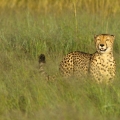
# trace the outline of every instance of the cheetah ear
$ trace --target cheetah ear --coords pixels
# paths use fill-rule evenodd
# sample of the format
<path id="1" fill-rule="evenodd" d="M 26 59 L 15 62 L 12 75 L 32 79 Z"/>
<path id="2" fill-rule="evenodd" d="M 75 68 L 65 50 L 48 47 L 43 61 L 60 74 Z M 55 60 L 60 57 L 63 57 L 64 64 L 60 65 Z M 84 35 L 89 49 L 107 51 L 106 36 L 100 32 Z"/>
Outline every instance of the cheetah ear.
<path id="1" fill-rule="evenodd" d="M 110 35 L 114 38 L 112 39 L 115 39 L 115 35 Z"/>
<path id="2" fill-rule="evenodd" d="M 99 36 L 98 35 L 94 35 L 94 39 L 97 39 L 95 38 Z"/>

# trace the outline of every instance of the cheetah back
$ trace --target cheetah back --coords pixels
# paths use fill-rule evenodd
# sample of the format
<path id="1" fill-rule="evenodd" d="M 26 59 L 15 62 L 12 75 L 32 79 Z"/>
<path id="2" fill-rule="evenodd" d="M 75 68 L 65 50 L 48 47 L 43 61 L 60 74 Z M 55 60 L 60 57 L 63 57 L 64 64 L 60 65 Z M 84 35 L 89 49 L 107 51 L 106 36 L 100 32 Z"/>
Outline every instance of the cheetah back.
<path id="1" fill-rule="evenodd" d="M 61 72 L 64 76 L 70 76 L 75 75 L 79 76 L 86 75 L 88 73 L 89 67 L 90 58 L 91 54 L 86 53 L 78 51 L 74 51 L 76 52 L 72 52 L 66 55 L 60 64 L 60 68 L 59 68 Z"/>

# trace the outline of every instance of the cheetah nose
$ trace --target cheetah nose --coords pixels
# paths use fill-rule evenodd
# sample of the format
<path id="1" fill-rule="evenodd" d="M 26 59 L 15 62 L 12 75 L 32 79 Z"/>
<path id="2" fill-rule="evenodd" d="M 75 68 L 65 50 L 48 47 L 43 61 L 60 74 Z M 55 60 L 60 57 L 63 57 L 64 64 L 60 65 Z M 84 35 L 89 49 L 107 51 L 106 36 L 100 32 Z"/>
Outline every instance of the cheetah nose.
<path id="1" fill-rule="evenodd" d="M 100 44 L 101 47 L 105 46 L 103 45 L 105 44 Z"/>

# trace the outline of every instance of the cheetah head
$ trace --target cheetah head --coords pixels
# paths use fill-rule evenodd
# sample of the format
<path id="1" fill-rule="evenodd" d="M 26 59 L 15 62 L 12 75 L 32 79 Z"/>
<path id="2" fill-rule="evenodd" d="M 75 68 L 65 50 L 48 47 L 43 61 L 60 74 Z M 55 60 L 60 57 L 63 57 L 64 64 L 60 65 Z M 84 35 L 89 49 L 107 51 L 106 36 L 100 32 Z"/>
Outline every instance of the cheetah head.
<path id="1" fill-rule="evenodd" d="M 98 52 L 103 54 L 104 53 L 108 53 L 112 52 L 113 48 L 113 44 L 115 37 L 114 35 L 104 34 L 99 34 L 101 35 L 97 35 L 93 38 L 95 39 L 96 48 Z"/>

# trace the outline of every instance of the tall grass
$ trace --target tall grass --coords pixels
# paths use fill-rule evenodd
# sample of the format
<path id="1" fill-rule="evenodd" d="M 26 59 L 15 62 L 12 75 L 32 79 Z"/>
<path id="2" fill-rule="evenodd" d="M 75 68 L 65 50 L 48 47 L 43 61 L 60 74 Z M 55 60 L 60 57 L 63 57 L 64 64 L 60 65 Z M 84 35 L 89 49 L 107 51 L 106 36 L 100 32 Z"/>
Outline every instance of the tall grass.
<path id="1" fill-rule="evenodd" d="M 120 95 L 119 84 L 120 60 L 119 56 L 120 52 L 119 35 L 120 31 L 119 27 L 120 23 L 119 18 L 120 16 L 116 14 L 112 14 L 111 9 L 109 11 L 105 11 L 104 17 L 101 17 L 102 11 L 100 14 L 95 12 L 96 8 L 93 5 L 99 4 L 96 0 L 86 2 L 81 0 L 77 1 L 64 1 L 51 1 L 51 6 L 55 4 L 55 6 L 59 5 L 64 6 L 62 2 L 66 2 L 66 8 L 72 6 L 73 10 L 69 10 L 65 11 L 61 7 L 63 14 L 57 14 L 57 11 L 51 12 L 51 13 L 47 11 L 46 14 L 37 13 L 33 13 L 28 10 L 22 11 L 7 11 L 8 9 L 0 13 L 0 71 L 0 119 L 5 120 L 19 120 L 17 119 L 30 120 L 48 119 L 57 120 L 55 119 L 62 120 L 72 119 L 80 120 L 78 119 L 91 120 L 95 119 L 100 120 L 115 120 L 113 119 L 119 120 L 120 116 Z M 114 54 L 116 59 L 117 67 L 117 76 L 115 81 L 111 86 L 99 85 L 90 81 L 90 79 L 86 80 L 83 78 L 78 79 L 74 78 L 67 79 L 61 78 L 58 73 L 59 73 L 58 69 L 59 63 L 64 55 L 72 51 L 78 50 L 86 52 L 93 53 L 95 50 L 93 38 L 95 34 L 99 34 L 102 33 L 107 33 L 114 34 L 116 37 L 114 47 Z M 55 81 L 46 81 L 40 74 L 38 68 L 38 55 L 43 52 L 46 56 L 47 63 L 46 64 L 46 71 L 51 75 L 56 75 Z M 3 1 L 4 5 L 9 7 L 12 2 L 15 6 L 26 2 L 22 0 L 20 2 L 16 1 L 7 3 L 8 2 Z M 89 7 L 94 10 L 93 14 L 89 14 L 90 11 L 85 10 Z M 82 11 L 78 9 L 79 4 L 86 5 L 81 7 Z M 106 1 L 99 1 L 100 6 Z M 112 4 L 116 4 L 119 2 L 117 0 Z M 49 2 L 46 0 L 38 2 Z M 107 5 L 109 5 L 109 1 L 106 0 Z M 29 1 L 26 3 L 33 2 L 34 1 Z M 91 3 L 91 7 L 87 4 Z M 44 5 L 48 9 L 48 5 Z M 108 18 L 108 13 L 111 14 Z M 117 5 L 116 8 L 113 9 L 117 9 Z M 118 10 L 116 13 L 120 11 Z"/>
<path id="2" fill-rule="evenodd" d="M 79 11 L 83 11 L 84 10 L 90 13 L 90 14 L 93 13 L 93 14 L 97 12 L 99 14 L 101 14 L 107 16 L 111 14 L 113 14 L 120 13 L 119 7 L 120 3 L 119 0 L 99 0 L 101 1 L 95 0 L 35 0 L 37 1 L 33 0 L 0 0 L 0 8 L 3 9 L 9 8 L 10 9 L 15 9 L 15 10 L 20 8 L 21 9 L 25 9 L 27 8 L 29 10 L 45 13 L 49 13 L 54 11 L 55 9 L 57 14 L 63 12 L 65 11 L 63 10 L 68 10 L 73 11 L 74 9 L 74 5 L 76 5 L 76 7 Z"/>

